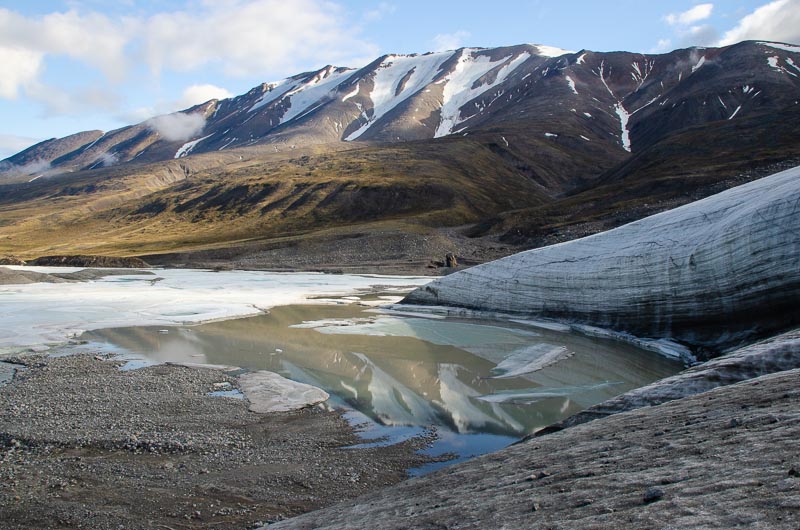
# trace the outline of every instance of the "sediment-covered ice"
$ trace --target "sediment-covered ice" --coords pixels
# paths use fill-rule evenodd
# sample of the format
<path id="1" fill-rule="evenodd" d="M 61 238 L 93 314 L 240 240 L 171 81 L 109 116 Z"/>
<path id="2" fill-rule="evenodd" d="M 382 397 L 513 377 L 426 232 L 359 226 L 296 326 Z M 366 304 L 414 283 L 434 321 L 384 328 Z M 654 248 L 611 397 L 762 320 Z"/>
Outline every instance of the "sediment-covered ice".
<path id="1" fill-rule="evenodd" d="M 239 384 L 244 395 L 250 403 L 249 410 L 259 413 L 284 412 L 300 409 L 326 401 L 330 395 L 317 387 L 287 379 L 276 373 L 268 371 L 258 371 L 244 374 L 239 377 Z"/>
<path id="2" fill-rule="evenodd" d="M 800 322 L 800 206 L 800 167 L 796 167 L 684 206 L 594 236 L 518 254 L 444 277 L 412 292 L 403 302 L 414 304 L 445 305 L 560 319 L 622 331 L 644 337 L 668 338 L 721 351 Z"/>

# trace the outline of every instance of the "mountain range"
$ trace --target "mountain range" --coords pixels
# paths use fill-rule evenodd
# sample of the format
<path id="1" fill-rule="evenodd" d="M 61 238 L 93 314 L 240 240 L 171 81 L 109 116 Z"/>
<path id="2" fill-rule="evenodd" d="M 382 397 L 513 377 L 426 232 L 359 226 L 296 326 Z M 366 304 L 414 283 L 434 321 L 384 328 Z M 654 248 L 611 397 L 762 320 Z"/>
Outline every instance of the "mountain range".
<path id="1" fill-rule="evenodd" d="M 113 131 L 88 131 L 40 143 L 0 162 L 0 252 L 24 256 L 75 252 L 159 256 L 168 261 L 237 261 L 241 265 L 274 266 L 293 257 L 286 249 L 315 240 L 314 252 L 329 255 L 318 263 L 335 261 L 346 240 L 362 240 L 378 229 L 399 245 L 395 256 L 384 259 L 418 260 L 408 245 L 468 252 L 478 261 L 515 250 L 578 237 L 684 203 L 756 177 L 797 160 L 800 155 L 800 45 L 749 41 L 721 48 L 689 48 L 656 55 L 622 52 L 567 51 L 539 45 L 463 49 L 419 55 L 385 55 L 359 69 L 331 66 L 259 86 L 231 99 L 216 100 Z"/>

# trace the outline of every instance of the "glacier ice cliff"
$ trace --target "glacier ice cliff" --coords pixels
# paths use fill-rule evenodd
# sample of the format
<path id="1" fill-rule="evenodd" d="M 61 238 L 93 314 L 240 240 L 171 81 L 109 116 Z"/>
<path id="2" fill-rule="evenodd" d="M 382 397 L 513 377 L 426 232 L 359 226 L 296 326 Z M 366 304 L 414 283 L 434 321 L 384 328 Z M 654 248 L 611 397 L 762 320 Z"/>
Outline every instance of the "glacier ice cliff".
<path id="1" fill-rule="evenodd" d="M 800 324 L 800 172 L 799 166 L 603 233 L 552 246 L 527 251 L 449 275 L 411 292 L 402 303 L 453 306 L 558 319 L 612 329 L 644 337 L 667 338 L 689 345 L 698 351 L 714 354 Z"/>

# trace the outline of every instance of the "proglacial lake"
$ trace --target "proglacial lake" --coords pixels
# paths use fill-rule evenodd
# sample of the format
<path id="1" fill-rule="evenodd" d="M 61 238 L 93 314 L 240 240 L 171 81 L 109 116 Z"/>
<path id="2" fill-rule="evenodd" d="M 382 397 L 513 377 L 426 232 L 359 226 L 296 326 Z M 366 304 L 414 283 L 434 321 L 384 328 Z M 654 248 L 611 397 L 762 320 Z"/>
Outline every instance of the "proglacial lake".
<path id="1" fill-rule="evenodd" d="M 531 432 L 619 394 L 680 371 L 681 364 L 657 354 L 616 341 L 551 330 L 508 321 L 461 319 L 429 315 L 384 313 L 353 303 L 334 305 L 294 305 L 274 308 L 266 315 L 182 327 L 133 327 L 104 329 L 85 333 L 82 337 L 94 348 L 149 362 L 181 362 L 232 365 L 248 370 L 270 370 L 295 380 L 321 387 L 331 394 L 328 405 L 345 409 L 352 423 L 362 425 L 365 443 L 392 443 L 433 429 L 438 437 L 427 453 L 434 455 L 453 453 L 460 460 L 502 448 Z M 544 355 L 553 363 L 539 370 Z M 426 472 L 441 465 L 432 464 L 414 473 Z"/>

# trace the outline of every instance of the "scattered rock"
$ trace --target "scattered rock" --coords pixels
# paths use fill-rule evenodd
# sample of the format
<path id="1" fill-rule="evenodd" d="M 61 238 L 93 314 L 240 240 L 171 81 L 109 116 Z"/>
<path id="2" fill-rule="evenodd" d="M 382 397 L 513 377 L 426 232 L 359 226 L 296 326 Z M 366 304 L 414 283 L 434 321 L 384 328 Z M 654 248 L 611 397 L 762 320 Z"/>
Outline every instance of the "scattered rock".
<path id="1" fill-rule="evenodd" d="M 23 266 L 27 263 L 22 259 L 11 256 L 0 256 L 0 265 L 6 265 Z"/>
<path id="2" fill-rule="evenodd" d="M 642 499 L 644 504 L 649 504 L 653 502 L 657 501 L 663 498 L 664 494 L 663 489 L 653 487 L 646 490 L 644 494 Z"/>
<path id="3" fill-rule="evenodd" d="M 162 365 L 127 371 L 119 371 L 120 361 L 97 360 L 94 354 L 59 357 L 28 355 L 13 357 L 14 367 L 25 368 L 25 374 L 0 387 L 0 528 L 12 528 L 249 528 L 257 521 L 274 521 L 375 490 L 406 478 L 406 470 L 430 461 L 416 452 L 426 444 L 422 437 L 386 447 L 348 448 L 362 441 L 341 415 L 318 407 L 290 413 L 263 415 L 248 411 L 245 401 L 209 397 L 206 392 L 215 383 L 227 382 L 235 387 L 235 377 L 217 371 Z M 203 522 L 187 526 L 185 515 Z"/>

